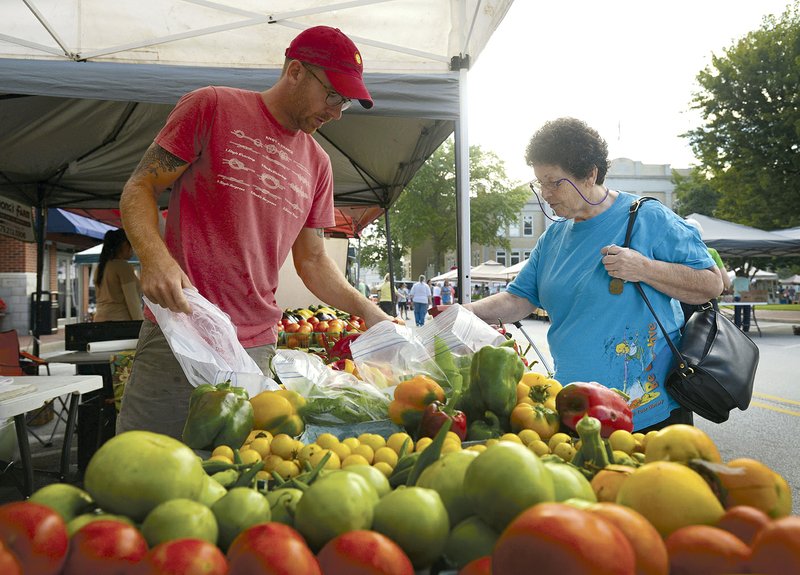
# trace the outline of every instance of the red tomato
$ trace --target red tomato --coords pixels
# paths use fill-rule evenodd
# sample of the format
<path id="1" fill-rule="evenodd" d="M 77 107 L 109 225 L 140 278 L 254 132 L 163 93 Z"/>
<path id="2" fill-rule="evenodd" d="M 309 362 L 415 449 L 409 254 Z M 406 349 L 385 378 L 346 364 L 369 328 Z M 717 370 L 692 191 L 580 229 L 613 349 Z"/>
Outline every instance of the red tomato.
<path id="1" fill-rule="evenodd" d="M 113 575 L 130 570 L 144 558 L 148 550 L 146 540 L 136 528 L 124 522 L 112 520 L 97 520 L 87 524 L 74 533 L 70 541 L 69 553 L 64 568 L 63 575 Z"/>
<path id="2" fill-rule="evenodd" d="M 737 505 L 726 510 L 725 513 L 719 521 L 716 526 L 730 532 L 738 537 L 747 545 L 751 545 L 755 537 L 761 529 L 771 522 L 771 518 L 764 512 L 757 508 L 745 505 Z"/>
<path id="3" fill-rule="evenodd" d="M 231 573 L 237 575 L 322 575 L 319 563 L 301 535 L 291 527 L 277 522 L 268 522 L 252 526 L 239 534 L 228 549 L 227 556 Z"/>
<path id="4" fill-rule="evenodd" d="M 13 552 L 4 543 L 0 538 L 0 572 L 4 575 L 22 575 L 22 569 L 20 564 Z"/>
<path id="5" fill-rule="evenodd" d="M 68 538 L 66 526 L 60 515 L 48 507 L 33 502 L 26 501 L 10 503 L 0 506 L 0 538 L 15 555 L 25 573 L 34 573 L 38 575 L 54 575 L 60 572 L 66 556 L 68 545 Z"/>
<path id="6" fill-rule="evenodd" d="M 140 572 L 149 575 L 225 575 L 229 572 L 228 564 L 225 556 L 218 547 L 205 540 L 185 538 L 164 542 L 151 549 L 140 565 Z"/>
<path id="7" fill-rule="evenodd" d="M 351 575 L 414 575 L 414 569 L 410 560 L 403 550 L 393 541 L 384 535 L 370 530 L 356 530 L 341 534 L 330 541 L 321 549 L 317 556 L 323 574 L 328 575 L 346 574 Z"/>
<path id="8" fill-rule="evenodd" d="M 623 533 L 609 521 L 596 514 L 559 503 L 540 503 L 526 509 L 511 522 L 499 537 L 492 555 L 492 569 L 494 573 L 503 574 L 531 573 L 534 568 L 537 575 L 562 575 L 576 573 L 598 575 L 633 575 L 635 571 L 635 558 L 633 549 Z"/>
<path id="9" fill-rule="evenodd" d="M 670 534 L 665 541 L 670 560 L 670 573 L 677 575 L 720 575 L 746 572 L 746 567 L 750 552 L 749 547 L 737 537 L 731 533 L 722 529 L 705 525 L 690 525 L 678 529 Z"/>
<path id="10" fill-rule="evenodd" d="M 625 535 L 632 547 L 635 557 L 637 575 L 669 575 L 669 559 L 666 547 L 660 534 L 650 522 L 642 515 L 631 508 L 613 503 L 606 502 L 593 505 L 586 510 L 599 515 L 613 524 Z"/>
<path id="11" fill-rule="evenodd" d="M 800 573 L 800 516 L 790 516 L 774 520 L 760 531 L 753 541 L 750 568 L 752 573 L 758 573 L 766 575 L 777 575 L 789 573 Z"/>
<path id="12" fill-rule="evenodd" d="M 491 564 L 491 556 L 484 556 L 470 562 L 461 569 L 458 573 L 458 575 L 492 575 Z"/>

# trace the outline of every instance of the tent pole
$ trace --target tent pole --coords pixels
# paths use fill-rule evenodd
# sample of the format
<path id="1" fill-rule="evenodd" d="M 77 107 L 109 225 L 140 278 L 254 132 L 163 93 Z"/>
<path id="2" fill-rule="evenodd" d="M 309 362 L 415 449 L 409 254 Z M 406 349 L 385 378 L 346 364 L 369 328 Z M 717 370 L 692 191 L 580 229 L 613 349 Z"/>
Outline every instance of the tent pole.
<path id="1" fill-rule="evenodd" d="M 394 281 L 394 276 L 392 252 L 392 246 L 390 230 L 389 206 L 384 209 L 384 213 L 386 232 L 386 240 L 388 261 L 391 301 L 395 303 L 396 299 Z"/>
<path id="2" fill-rule="evenodd" d="M 455 161 L 456 183 L 457 238 L 458 300 L 461 304 L 471 303 L 471 246 L 470 223 L 470 197 L 469 193 L 470 185 L 469 148 L 467 128 L 468 109 L 467 102 L 467 75 L 469 64 L 469 56 L 461 58 L 453 58 L 453 67 L 458 69 L 459 75 L 459 115 L 455 125 Z"/>
<path id="3" fill-rule="evenodd" d="M 36 222 L 37 256 L 36 289 L 34 297 L 31 303 L 33 307 L 31 315 L 32 319 L 32 327 L 31 331 L 33 342 L 33 355 L 40 356 L 40 343 L 39 338 L 41 334 L 39 331 L 41 309 L 42 285 L 43 279 L 46 226 L 45 190 L 43 184 L 40 181 L 37 185 Z"/>

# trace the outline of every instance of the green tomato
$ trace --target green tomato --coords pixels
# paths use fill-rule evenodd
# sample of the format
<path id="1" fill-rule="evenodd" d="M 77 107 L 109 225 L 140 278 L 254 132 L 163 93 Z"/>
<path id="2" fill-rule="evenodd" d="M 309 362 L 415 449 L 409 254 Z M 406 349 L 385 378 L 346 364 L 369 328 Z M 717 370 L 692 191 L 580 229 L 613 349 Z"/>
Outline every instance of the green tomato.
<path id="1" fill-rule="evenodd" d="M 146 517 L 141 526 L 141 532 L 147 541 L 150 548 L 164 542 L 176 539 L 191 538 L 202 539 L 216 545 L 218 538 L 218 527 L 216 519 L 212 511 L 206 506 L 198 502 L 188 499 L 176 498 L 160 504 L 153 509 Z"/>
<path id="2" fill-rule="evenodd" d="M 216 519 L 219 530 L 218 544 L 225 552 L 238 534 L 242 531 L 254 525 L 271 521 L 270 505 L 268 500 L 259 492 L 249 487 L 235 487 L 212 505 L 211 509 Z"/>
<path id="3" fill-rule="evenodd" d="M 94 502 L 89 493 L 73 485 L 62 483 L 55 483 L 44 486 L 32 494 L 29 500 L 49 507 L 61 515 L 65 522 L 68 523 L 77 516 L 89 512 L 95 507 Z"/>
<path id="4" fill-rule="evenodd" d="M 303 495 L 303 491 L 295 488 L 290 488 L 286 487 L 273 490 L 268 492 L 266 497 L 270 505 L 271 519 L 273 521 L 282 523 L 293 527 L 296 508 L 299 501 Z"/>
<path id="5" fill-rule="evenodd" d="M 399 488 L 383 497 L 375 508 L 372 529 L 388 537 L 399 545 L 408 556 L 415 569 L 419 570 L 429 566 L 442 554 L 449 534 L 450 525 L 447 511 L 438 493 L 434 490 L 420 487 Z"/>
<path id="6" fill-rule="evenodd" d="M 327 542 L 346 531 L 370 529 L 373 518 L 373 509 L 379 499 L 377 492 L 364 478 L 355 473 L 341 473 L 337 472 L 316 480 L 305 492 L 297 505 L 295 515 L 295 527 L 305 538 L 312 550 L 319 551 Z"/>
<path id="7" fill-rule="evenodd" d="M 91 459 L 85 473 L 84 486 L 101 508 L 108 512 L 126 515 L 138 522 L 143 520 L 151 510 L 161 503 L 176 498 L 199 500 L 205 486 L 205 474 L 199 458 L 190 448 L 176 439 L 160 434 L 144 431 L 129 431 L 114 437 L 101 446 Z"/>

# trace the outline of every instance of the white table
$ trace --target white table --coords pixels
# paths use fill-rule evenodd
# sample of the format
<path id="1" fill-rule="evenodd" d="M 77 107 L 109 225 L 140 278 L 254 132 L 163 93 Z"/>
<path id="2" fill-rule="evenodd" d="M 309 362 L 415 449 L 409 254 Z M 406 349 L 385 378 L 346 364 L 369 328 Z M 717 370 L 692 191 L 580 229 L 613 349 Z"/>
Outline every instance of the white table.
<path id="1" fill-rule="evenodd" d="M 6 400 L 0 401 L 0 420 L 14 417 L 24 475 L 24 496 L 30 496 L 33 488 L 33 470 L 25 414 L 41 407 L 47 402 L 61 396 L 69 394 L 71 396 L 62 451 L 59 480 L 64 481 L 68 476 L 72 436 L 74 435 L 78 405 L 81 394 L 97 390 L 103 387 L 103 377 L 98 375 L 81 375 L 77 376 L 22 376 L 14 380 L 34 385 L 37 390 Z"/>
<path id="2" fill-rule="evenodd" d="M 756 318 L 755 306 L 760 305 L 766 305 L 770 302 L 747 302 L 743 301 L 731 302 L 725 302 L 719 301 L 718 304 L 720 308 L 725 307 L 731 307 L 735 309 L 736 307 L 751 306 L 751 318 L 754 323 L 760 337 L 762 336 L 762 334 Z"/>

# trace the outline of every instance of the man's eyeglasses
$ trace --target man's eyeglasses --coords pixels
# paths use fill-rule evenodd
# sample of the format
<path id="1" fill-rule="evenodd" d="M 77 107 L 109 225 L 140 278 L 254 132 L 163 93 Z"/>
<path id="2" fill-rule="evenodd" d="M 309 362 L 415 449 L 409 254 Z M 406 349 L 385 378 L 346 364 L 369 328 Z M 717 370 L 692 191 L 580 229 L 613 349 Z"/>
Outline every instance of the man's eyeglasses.
<path id="1" fill-rule="evenodd" d="M 566 181 L 572 183 L 568 178 L 562 178 L 553 182 L 543 182 L 537 179 L 532 180 L 529 184 L 530 189 L 538 194 L 542 193 L 543 191 L 552 192 L 556 191 L 562 182 Z"/>
<path id="2" fill-rule="evenodd" d="M 351 106 L 352 102 L 350 99 L 343 96 L 325 84 L 314 72 L 311 68 L 304 63 L 302 63 L 303 66 L 325 89 L 327 93 L 326 100 L 326 105 L 333 107 L 337 107 L 341 106 L 341 110 L 343 111 L 347 109 Z"/>

